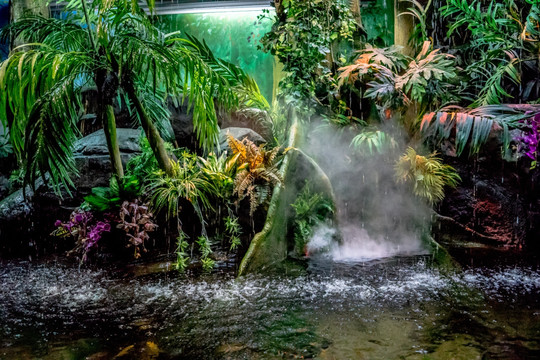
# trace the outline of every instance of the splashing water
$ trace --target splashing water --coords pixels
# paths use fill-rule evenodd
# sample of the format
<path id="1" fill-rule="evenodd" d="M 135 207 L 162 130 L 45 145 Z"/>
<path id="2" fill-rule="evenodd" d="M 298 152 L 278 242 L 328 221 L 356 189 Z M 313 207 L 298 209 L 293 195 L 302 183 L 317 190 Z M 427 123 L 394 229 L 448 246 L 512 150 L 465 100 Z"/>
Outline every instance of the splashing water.
<path id="1" fill-rule="evenodd" d="M 353 225 L 348 225 L 340 228 L 340 233 L 342 240 L 339 244 L 333 240 L 337 230 L 324 226 L 322 226 L 316 229 L 307 246 L 307 250 L 308 254 L 326 253 L 334 261 L 364 261 L 401 255 L 426 254 L 427 252 L 419 237 L 404 234 L 398 241 L 390 241 L 383 236 L 371 237 L 366 229 Z"/>
<path id="2" fill-rule="evenodd" d="M 483 354 L 489 358 L 533 358 L 539 354 L 540 334 L 537 323 L 540 319 L 540 272 L 536 268 L 516 266 L 497 269 L 473 268 L 463 271 L 444 272 L 432 265 L 430 255 L 396 257 L 362 263 L 344 262 L 338 263 L 314 257 L 305 275 L 296 278 L 257 276 L 234 279 L 232 275 L 211 275 L 198 278 L 189 278 L 166 272 L 138 277 L 112 272 L 75 269 L 54 264 L 6 263 L 0 269 L 0 359 L 27 358 L 85 358 L 99 353 L 104 358 L 112 358 L 124 350 L 145 351 L 146 344 L 155 344 L 164 359 L 252 358 L 270 359 L 288 357 L 350 358 L 412 358 L 421 353 L 436 359 L 445 354 L 475 358 Z M 142 358 L 142 353 L 131 353 L 132 358 Z"/>

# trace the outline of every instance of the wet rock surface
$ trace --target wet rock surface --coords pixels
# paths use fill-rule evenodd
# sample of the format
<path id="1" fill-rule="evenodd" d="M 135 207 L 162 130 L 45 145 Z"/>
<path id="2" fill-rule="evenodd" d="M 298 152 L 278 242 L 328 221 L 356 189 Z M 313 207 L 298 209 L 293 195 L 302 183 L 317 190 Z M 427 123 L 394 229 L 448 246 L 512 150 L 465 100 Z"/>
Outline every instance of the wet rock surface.
<path id="1" fill-rule="evenodd" d="M 74 157 L 79 174 L 78 177 L 73 178 L 77 191 L 83 194 L 87 194 L 92 187 L 101 186 L 108 186 L 110 176 L 111 172 L 109 155 L 104 131 L 101 129 L 77 141 L 74 147 Z M 141 130 L 118 128 L 117 134 L 120 151 L 123 164 L 125 165 L 129 159 L 137 154 L 141 152 L 139 141 L 141 134 Z"/>
<path id="2" fill-rule="evenodd" d="M 449 157 L 445 158 L 445 162 L 455 167 L 462 179 L 456 189 L 447 189 L 445 198 L 436 210 L 447 219 L 439 218 L 434 227 L 434 234 L 437 240 L 444 242 L 461 241 L 468 237 L 483 243 L 498 246 L 508 246 L 521 247 L 531 245 L 530 237 L 538 223 L 535 219 L 534 209 L 538 207 L 538 182 L 533 172 L 528 168 L 529 164 L 523 161 L 517 162 L 506 162 L 501 157 L 500 147 L 498 151 L 488 153 L 484 152 L 473 158 L 459 158 Z"/>
<path id="3" fill-rule="evenodd" d="M 263 137 L 253 130 L 248 128 L 234 127 L 228 127 L 220 129 L 219 140 L 219 149 L 222 151 L 226 150 L 231 151 L 227 140 L 227 135 L 231 135 L 236 139 L 240 140 L 240 141 L 246 138 L 251 141 L 256 145 L 260 145 L 267 142 Z"/>

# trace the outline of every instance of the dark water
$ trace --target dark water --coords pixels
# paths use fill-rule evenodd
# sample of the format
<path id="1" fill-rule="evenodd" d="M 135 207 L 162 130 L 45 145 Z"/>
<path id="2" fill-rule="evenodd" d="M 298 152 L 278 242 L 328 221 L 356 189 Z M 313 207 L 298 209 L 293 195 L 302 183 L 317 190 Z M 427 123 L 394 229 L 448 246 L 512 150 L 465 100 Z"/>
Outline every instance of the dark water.
<path id="1" fill-rule="evenodd" d="M 540 359 L 540 272 L 537 268 L 523 265 L 506 265 L 502 267 L 472 267 L 462 270 L 444 271 L 433 265 L 429 255 L 390 258 L 363 263 L 332 263 L 325 259 L 313 261 L 307 274 L 300 277 L 253 276 L 235 280 L 231 274 L 219 274 L 190 278 L 164 271 L 156 273 L 145 268 L 127 275 L 125 270 L 83 270 L 52 263 L 4 262 L 0 268 L 0 359 L 214 359 L 257 359 L 292 358 L 352 359 Z"/>

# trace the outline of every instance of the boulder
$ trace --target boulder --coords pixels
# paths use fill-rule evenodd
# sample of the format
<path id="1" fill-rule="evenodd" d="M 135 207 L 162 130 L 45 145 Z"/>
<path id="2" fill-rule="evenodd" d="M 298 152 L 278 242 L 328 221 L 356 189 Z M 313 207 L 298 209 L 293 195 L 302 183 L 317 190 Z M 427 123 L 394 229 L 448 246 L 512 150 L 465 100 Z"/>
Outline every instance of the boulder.
<path id="1" fill-rule="evenodd" d="M 104 132 L 105 130 L 101 129 L 75 142 L 74 147 L 74 156 L 83 155 L 87 156 L 94 155 L 108 155 L 108 150 Z M 119 128 L 117 131 L 117 135 L 120 151 L 123 153 L 137 153 L 141 151 L 139 144 L 139 139 L 142 131 L 134 129 Z"/>
<path id="2" fill-rule="evenodd" d="M 233 127 L 250 128 L 263 137 L 267 142 L 272 140 L 273 135 L 272 132 L 272 125 L 267 111 L 262 110 L 255 108 L 244 108 L 246 109 L 241 109 L 231 112 L 220 112 L 219 117 L 219 125 L 223 128 Z"/>
<path id="3" fill-rule="evenodd" d="M 110 161 L 105 135 L 103 129 L 101 129 L 77 141 L 74 146 L 74 157 L 78 171 L 79 169 L 79 176 L 73 179 L 76 187 L 79 192 L 88 193 L 92 187 L 108 185 L 111 172 Z M 123 164 L 125 165 L 129 159 L 140 152 L 139 139 L 141 135 L 140 130 L 121 128 L 117 130 L 117 136 Z"/>
<path id="4" fill-rule="evenodd" d="M 470 237 L 468 241 L 476 241 L 490 245 L 520 247 L 526 244 L 528 234 L 534 222 L 530 217 L 531 201 L 535 201 L 536 196 L 531 193 L 532 186 L 531 177 L 524 173 L 519 163 L 509 163 L 502 160 L 498 151 L 499 160 L 495 162 L 487 159 L 479 160 L 475 163 L 465 158 L 446 158 L 445 162 L 456 168 L 462 179 L 456 189 L 446 189 L 446 197 L 436 210 L 447 223 L 433 227 L 434 235 L 437 240 L 450 245 L 464 236 L 456 235 L 462 233 Z"/>
<path id="5" fill-rule="evenodd" d="M 185 147 L 191 150 L 195 150 L 197 146 L 196 136 L 194 132 L 193 121 L 193 114 L 187 111 L 187 107 L 188 103 L 186 98 L 182 104 L 177 104 L 169 97 L 168 104 L 168 108 L 171 114 L 170 120 L 176 143 L 180 147 Z"/>
<path id="6" fill-rule="evenodd" d="M 242 140 L 246 138 L 258 145 L 265 143 L 267 142 L 263 137 L 253 130 L 248 128 L 234 127 L 227 127 L 229 128 L 224 128 L 220 130 L 219 139 L 219 150 L 222 151 L 229 150 L 230 148 L 227 141 L 227 135 L 229 134 L 238 140 Z"/>

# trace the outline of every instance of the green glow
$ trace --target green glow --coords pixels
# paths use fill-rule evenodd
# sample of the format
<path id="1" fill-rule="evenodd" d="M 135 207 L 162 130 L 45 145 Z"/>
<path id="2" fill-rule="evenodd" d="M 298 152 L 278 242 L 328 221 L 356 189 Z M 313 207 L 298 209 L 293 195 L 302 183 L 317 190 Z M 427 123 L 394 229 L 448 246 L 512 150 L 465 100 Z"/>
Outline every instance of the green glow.
<path id="1" fill-rule="evenodd" d="M 261 21 L 256 17 L 263 12 L 259 11 L 237 11 L 214 13 L 198 13 L 167 15 L 160 16 L 162 30 L 166 32 L 180 31 L 194 36 L 201 40 L 205 40 L 216 56 L 240 66 L 256 80 L 264 96 L 270 101 L 272 97 L 273 67 L 273 57 L 257 49 L 261 37 L 271 29 L 271 21 L 266 19 Z"/>

